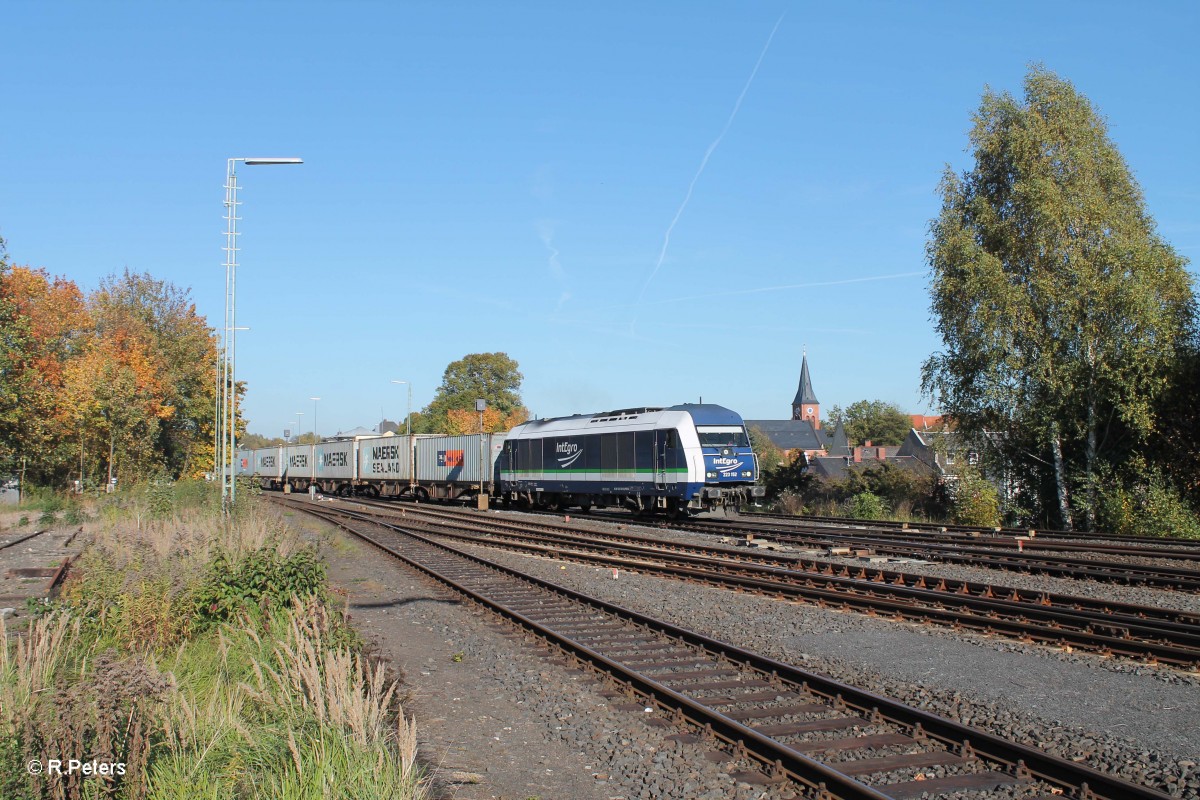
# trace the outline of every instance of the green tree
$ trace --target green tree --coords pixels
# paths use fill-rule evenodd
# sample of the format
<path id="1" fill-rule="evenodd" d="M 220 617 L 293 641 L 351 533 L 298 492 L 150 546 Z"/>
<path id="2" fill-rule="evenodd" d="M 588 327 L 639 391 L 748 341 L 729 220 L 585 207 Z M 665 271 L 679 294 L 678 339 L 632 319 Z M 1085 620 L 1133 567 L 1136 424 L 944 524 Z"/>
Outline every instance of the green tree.
<path id="1" fill-rule="evenodd" d="M 150 354 L 161 408 L 150 448 L 170 474 L 196 477 L 212 467 L 213 422 L 218 351 L 214 331 L 198 313 L 188 291 L 145 273 L 132 273 L 127 270 L 120 276 L 111 276 L 101 282 L 99 289 L 90 296 L 89 305 L 96 320 L 98 333 L 104 337 L 118 336 L 138 341 Z M 238 430 L 242 429 L 239 404 Z"/>
<path id="2" fill-rule="evenodd" d="M 524 418 L 527 414 L 522 404 L 520 393 L 522 377 L 518 363 L 503 352 L 469 354 L 447 366 L 440 385 L 431 403 L 422 410 L 419 417 L 414 416 L 414 432 L 446 432 L 449 424 L 448 413 L 452 411 L 475 413 L 475 400 L 481 398 L 488 402 L 488 407 L 500 413 L 501 418 Z"/>
<path id="3" fill-rule="evenodd" d="M 1194 509 L 1200 509 L 1200 447 L 1200 403 L 1196 403 L 1200 395 L 1200 335 L 1185 348 L 1183 356 L 1178 360 L 1170 389 L 1160 397 L 1156 409 L 1157 428 L 1149 446 L 1149 452 L 1155 454 L 1162 476 L 1152 470 L 1140 470 L 1137 476 L 1125 476 L 1125 482 L 1151 484 L 1157 481 L 1165 487 L 1174 486 Z"/>
<path id="4" fill-rule="evenodd" d="M 902 443 L 912 427 L 911 418 L 895 404 L 879 400 L 859 400 L 843 411 L 839 406 L 833 406 L 828 417 L 827 428 L 834 429 L 839 421 L 843 424 L 848 440 L 853 444 L 859 445 L 868 440 L 874 445 L 895 446 Z"/>
<path id="5" fill-rule="evenodd" d="M 747 431 L 752 449 L 756 455 L 761 473 L 760 480 L 765 481 L 768 476 L 782 466 L 786 465 L 786 459 L 783 451 L 774 444 L 761 429 L 756 426 L 750 426 Z"/>
<path id="6" fill-rule="evenodd" d="M 239 447 L 246 449 L 258 449 L 285 444 L 284 440 L 280 437 L 268 437 L 261 434 L 251 433 L 247 433 L 242 436 L 239 442 Z"/>
<path id="7" fill-rule="evenodd" d="M 945 348 L 925 361 L 922 385 L 967 436 L 999 444 L 992 456 L 1030 479 L 1028 487 L 1042 511 L 1070 529 L 1079 509 L 1090 527 L 1100 466 L 1127 460 L 1156 428 L 1155 401 L 1168 387 L 1182 345 L 1193 323 L 1195 305 L 1185 260 L 1158 236 L 1141 192 L 1093 106 L 1070 83 L 1037 66 L 1024 79 L 1024 101 L 986 89 L 970 135 L 975 165 L 960 177 L 947 168 L 941 183 L 942 211 L 932 225 L 926 253 L 932 270 L 932 311 Z M 991 430 L 1004 435 L 984 440 L 981 433 Z"/>

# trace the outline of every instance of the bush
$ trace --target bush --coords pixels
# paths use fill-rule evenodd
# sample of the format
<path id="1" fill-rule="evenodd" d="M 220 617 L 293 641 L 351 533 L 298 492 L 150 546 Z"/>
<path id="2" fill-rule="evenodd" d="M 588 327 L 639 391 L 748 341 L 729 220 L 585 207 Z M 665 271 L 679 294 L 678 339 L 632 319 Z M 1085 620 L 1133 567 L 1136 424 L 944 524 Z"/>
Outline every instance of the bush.
<path id="1" fill-rule="evenodd" d="M 1154 471 L 1140 480 L 1106 480 L 1101 482 L 1098 491 L 1098 523 L 1101 528 L 1120 534 L 1200 539 L 1200 519 L 1159 472 Z"/>
<path id="2" fill-rule="evenodd" d="M 29 487 L 23 488 L 20 506 L 21 509 L 38 510 L 49 513 L 61 511 L 65 507 L 66 503 L 63 495 L 51 489 L 43 487 Z"/>
<path id="3" fill-rule="evenodd" d="M 287 607 L 294 598 L 321 593 L 325 579 L 325 568 L 314 548 L 304 548 L 288 556 L 281 556 L 274 547 L 268 546 L 257 549 L 234 563 L 223 553 L 218 553 L 211 563 L 206 579 L 194 596 L 198 624 L 202 627 L 233 619 L 243 612 L 265 611 L 270 608 Z"/>
<path id="4" fill-rule="evenodd" d="M 846 515 L 858 519 L 878 520 L 884 518 L 887 512 L 886 506 L 880 497 L 868 491 L 863 491 L 849 499 L 845 507 Z"/>
<path id="5" fill-rule="evenodd" d="M 1000 523 L 1001 512 L 999 495 L 995 487 L 980 475 L 972 470 L 964 470 L 953 483 L 949 485 L 953 517 L 956 524 L 983 527 L 994 527 Z"/>
<path id="6" fill-rule="evenodd" d="M 157 519 L 165 519 L 173 516 L 175 507 L 174 485 L 166 482 L 158 482 L 147 486 L 147 501 L 151 517 Z"/>
<path id="7" fill-rule="evenodd" d="M 947 511 L 947 501 L 943 490 L 935 476 L 916 472 L 890 463 L 851 466 L 843 478 L 817 480 L 807 474 L 805 483 L 792 485 L 791 491 L 801 496 L 807 513 L 839 516 L 854 504 L 854 498 L 865 493 L 872 495 L 882 503 L 884 517 L 903 518 L 943 519 Z"/>

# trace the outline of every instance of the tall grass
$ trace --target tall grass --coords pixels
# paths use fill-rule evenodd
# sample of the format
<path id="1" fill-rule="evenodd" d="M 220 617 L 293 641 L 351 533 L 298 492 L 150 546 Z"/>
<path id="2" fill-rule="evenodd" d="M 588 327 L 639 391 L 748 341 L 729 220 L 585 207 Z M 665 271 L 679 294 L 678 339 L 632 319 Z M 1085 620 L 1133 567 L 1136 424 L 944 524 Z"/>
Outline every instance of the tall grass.
<path id="1" fill-rule="evenodd" d="M 53 611 L 0 645 L 0 760 L 9 765 L 61 757 L 125 762 L 126 775 L 106 778 L 29 777 L 20 769 L 0 774 L 0 798 L 238 798 L 425 798 L 426 792 L 416 760 L 415 731 L 381 665 L 370 663 L 324 589 L 323 568 L 276 514 L 249 503 L 230 518 L 217 514 L 204 495 L 146 495 L 103 504 L 84 529 L 91 541 Z"/>

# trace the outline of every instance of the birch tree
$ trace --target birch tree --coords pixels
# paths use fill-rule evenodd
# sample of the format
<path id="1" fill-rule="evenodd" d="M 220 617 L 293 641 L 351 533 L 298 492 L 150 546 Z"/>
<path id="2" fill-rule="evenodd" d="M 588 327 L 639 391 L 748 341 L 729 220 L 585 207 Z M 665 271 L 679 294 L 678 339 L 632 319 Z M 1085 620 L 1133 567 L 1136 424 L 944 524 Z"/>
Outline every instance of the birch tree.
<path id="1" fill-rule="evenodd" d="M 923 387 L 969 436 L 997 430 L 998 457 L 1030 478 L 1026 491 L 1038 511 L 1050 510 L 1064 528 L 1093 523 L 1097 477 L 1103 465 L 1117 464 L 1135 454 L 1156 428 L 1155 400 L 1169 388 L 1173 366 L 1194 322 L 1195 304 L 1185 259 L 1159 236 L 1141 191 L 1096 109 L 1072 84 L 1041 67 L 1033 67 L 1025 79 L 1023 99 L 985 89 L 970 135 L 975 165 L 960 176 L 947 168 L 941 182 L 942 210 L 932 225 L 926 253 L 932 272 L 932 313 L 944 347 L 923 365 Z"/>

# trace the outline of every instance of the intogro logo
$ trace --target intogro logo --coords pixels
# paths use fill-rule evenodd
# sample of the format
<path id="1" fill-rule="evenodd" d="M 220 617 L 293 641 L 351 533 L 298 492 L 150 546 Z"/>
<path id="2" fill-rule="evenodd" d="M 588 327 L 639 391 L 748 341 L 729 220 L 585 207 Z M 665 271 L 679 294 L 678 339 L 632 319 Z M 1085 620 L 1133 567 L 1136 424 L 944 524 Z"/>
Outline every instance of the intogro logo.
<path id="1" fill-rule="evenodd" d="M 557 459 L 561 468 L 567 468 L 574 464 L 580 457 L 583 451 L 577 443 L 565 442 L 556 443 L 556 452 L 565 456 Z"/>

